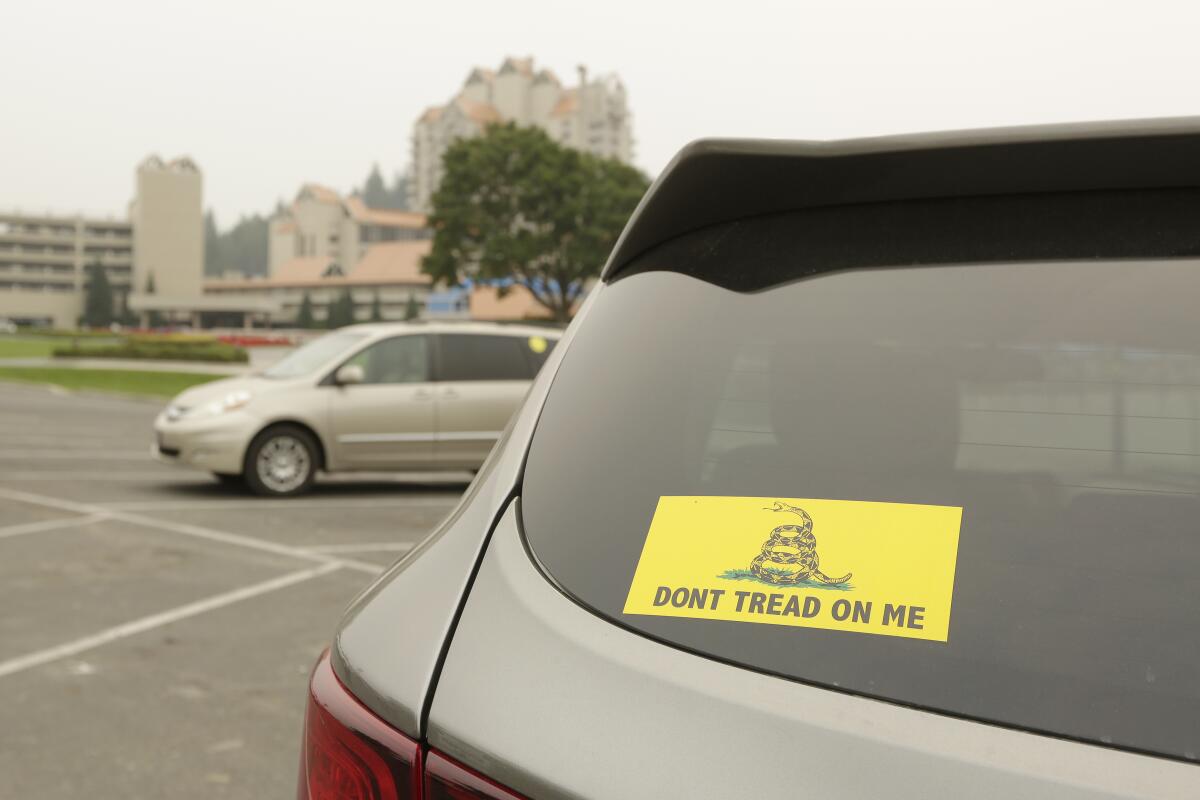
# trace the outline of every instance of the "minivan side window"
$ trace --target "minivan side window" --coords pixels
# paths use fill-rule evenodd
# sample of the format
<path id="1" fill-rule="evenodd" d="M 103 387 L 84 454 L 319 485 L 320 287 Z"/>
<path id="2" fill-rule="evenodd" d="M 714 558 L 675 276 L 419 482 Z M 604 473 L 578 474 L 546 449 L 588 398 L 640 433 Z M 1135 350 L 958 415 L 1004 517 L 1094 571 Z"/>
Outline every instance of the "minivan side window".
<path id="1" fill-rule="evenodd" d="M 442 381 L 483 381 L 528 380 L 533 377 L 533 370 L 523 351 L 526 346 L 525 338 L 503 335 L 456 334 L 444 334 L 439 337 L 439 358 L 438 379 Z"/>
<path id="2" fill-rule="evenodd" d="M 425 335 L 404 335 L 383 340 L 368 347 L 347 361 L 345 365 L 358 365 L 363 369 L 365 377 L 363 384 L 394 384 L 426 382 L 430 380 L 429 357 L 429 337 Z"/>

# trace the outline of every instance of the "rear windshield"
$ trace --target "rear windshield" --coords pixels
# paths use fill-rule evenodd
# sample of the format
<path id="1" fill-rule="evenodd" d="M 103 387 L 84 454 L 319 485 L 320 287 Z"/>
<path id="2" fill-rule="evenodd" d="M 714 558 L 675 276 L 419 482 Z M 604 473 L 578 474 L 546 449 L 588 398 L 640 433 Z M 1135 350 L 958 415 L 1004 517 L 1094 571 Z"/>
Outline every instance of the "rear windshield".
<path id="1" fill-rule="evenodd" d="M 739 293 L 675 271 L 643 271 L 603 287 L 560 367 L 533 440 L 522 491 L 522 522 L 532 553 L 563 591 L 616 623 L 703 655 L 784 677 L 981 720 L 1188 760 L 1200 753 L 1200 346 L 1200 261 L 1128 260 L 1050 263 L 999 263 L 843 271 Z M 925 599 L 880 624 L 887 591 L 902 605 L 907 591 Z M 876 586 L 874 609 L 857 599 Z M 824 610 L 805 619 L 810 595 Z"/>

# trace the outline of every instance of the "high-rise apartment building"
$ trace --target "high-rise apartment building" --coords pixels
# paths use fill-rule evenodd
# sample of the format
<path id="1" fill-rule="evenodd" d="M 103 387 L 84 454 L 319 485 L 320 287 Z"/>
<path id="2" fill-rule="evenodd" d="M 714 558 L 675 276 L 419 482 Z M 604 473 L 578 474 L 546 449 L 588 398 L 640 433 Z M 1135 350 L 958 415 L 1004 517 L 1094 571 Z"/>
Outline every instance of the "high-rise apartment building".
<path id="1" fill-rule="evenodd" d="M 431 198 L 443 176 L 442 157 L 448 146 L 456 139 L 478 135 L 488 124 L 509 122 L 541 128 L 563 145 L 631 164 L 633 156 L 632 126 L 624 86 L 614 74 L 589 80 L 586 70 L 580 66 L 577 86 L 565 87 L 553 73 L 547 69 L 535 70 L 532 58 L 507 58 L 497 72 L 477 68 L 471 72 L 459 93 L 446 104 L 427 109 L 414 125 L 412 145 L 411 205 L 415 210 L 428 211 Z"/>

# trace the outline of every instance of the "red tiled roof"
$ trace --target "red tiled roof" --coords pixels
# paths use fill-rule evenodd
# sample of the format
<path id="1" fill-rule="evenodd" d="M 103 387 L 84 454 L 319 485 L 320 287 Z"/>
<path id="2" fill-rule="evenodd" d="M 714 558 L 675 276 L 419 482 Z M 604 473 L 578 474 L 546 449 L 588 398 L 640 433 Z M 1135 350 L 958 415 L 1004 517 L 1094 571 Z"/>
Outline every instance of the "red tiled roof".
<path id="1" fill-rule="evenodd" d="M 428 240 L 407 240 L 376 244 L 370 247 L 364 256 L 349 273 L 348 278 L 349 282 L 357 284 L 383 284 L 394 283 L 427 284 L 431 283 L 431 277 L 421 272 L 421 261 L 430 251 L 432 242 Z"/>
<path id="2" fill-rule="evenodd" d="M 367 206 L 359 197 L 351 196 L 344 201 L 349 213 L 358 221 L 376 225 L 417 229 L 426 227 L 427 223 L 426 215 L 420 213 L 388 209 L 374 209 Z"/>

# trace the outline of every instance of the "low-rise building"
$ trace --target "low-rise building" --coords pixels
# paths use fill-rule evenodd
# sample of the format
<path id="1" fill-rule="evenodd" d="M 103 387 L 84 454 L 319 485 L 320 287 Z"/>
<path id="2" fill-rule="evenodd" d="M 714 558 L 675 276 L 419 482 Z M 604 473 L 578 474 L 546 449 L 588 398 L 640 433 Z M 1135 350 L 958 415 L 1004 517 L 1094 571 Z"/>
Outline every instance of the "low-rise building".
<path id="1" fill-rule="evenodd" d="M 133 231 L 131 222 L 110 218 L 15 212 L 0 212 L 0 317 L 25 325 L 73 327 L 83 311 L 83 299 L 88 281 L 88 268 L 98 263 L 105 269 L 118 310 L 124 306 L 133 278 Z"/>
<path id="2" fill-rule="evenodd" d="M 271 220 L 270 229 L 268 275 L 274 275 L 295 259 L 328 258 L 347 271 L 363 259 L 374 245 L 401 241 L 428 240 L 433 235 L 427 226 L 425 215 L 411 212 L 369 208 L 357 195 L 344 197 L 332 189 L 311 183 L 303 186 L 288 209 Z"/>
<path id="3" fill-rule="evenodd" d="M 66 328 L 77 326 L 83 314 L 92 266 L 99 264 L 104 270 L 112 291 L 114 316 L 121 318 L 137 317 L 144 323 L 152 311 L 166 320 L 201 326 L 205 315 L 233 315 L 243 324 L 255 315 L 269 314 L 273 308 L 269 303 L 223 303 L 201 296 L 204 250 L 202 214 L 202 175 L 193 161 L 185 156 L 166 162 L 153 155 L 139 165 L 135 174 L 135 191 L 125 219 L 0 211 L 0 317 L 20 324 Z"/>
<path id="4" fill-rule="evenodd" d="M 377 301 L 383 320 L 401 320 L 406 317 L 410 303 L 415 302 L 423 314 L 431 288 L 431 278 L 420 271 L 421 260 L 429 251 L 431 241 L 425 239 L 384 242 L 370 246 L 358 262 L 347 270 L 333 255 L 298 256 L 286 261 L 265 278 L 228 277 L 206 280 L 204 285 L 205 297 L 221 298 L 228 302 L 259 300 L 269 301 L 275 309 L 264 321 L 274 326 L 291 326 L 297 323 L 302 305 L 307 297 L 316 323 L 322 326 L 327 319 L 330 306 L 348 290 L 354 305 L 354 315 L 357 321 L 371 320 Z"/>

